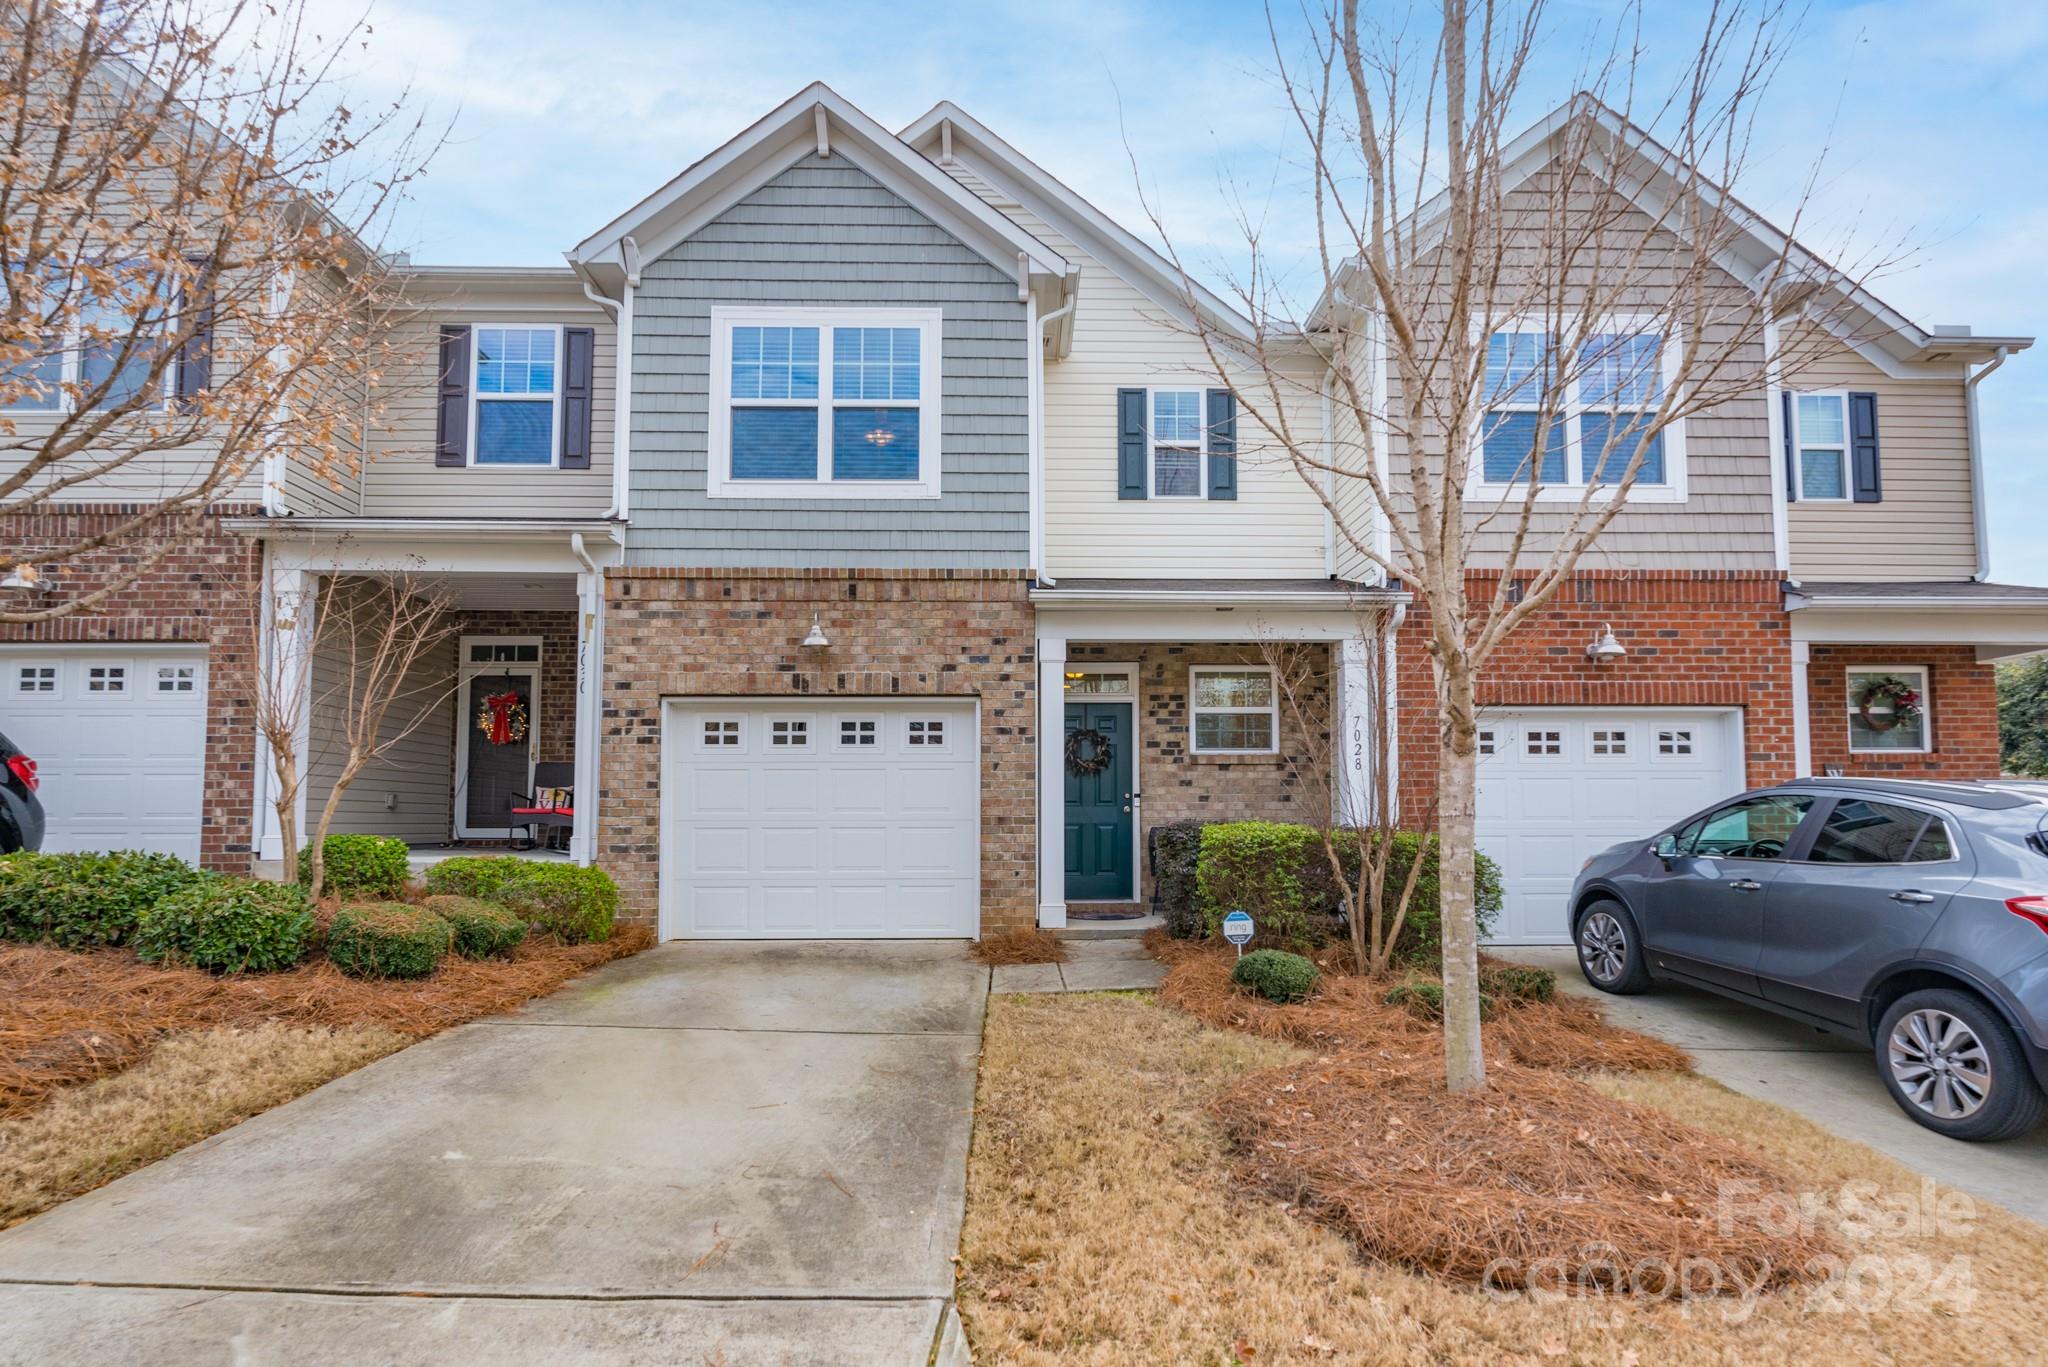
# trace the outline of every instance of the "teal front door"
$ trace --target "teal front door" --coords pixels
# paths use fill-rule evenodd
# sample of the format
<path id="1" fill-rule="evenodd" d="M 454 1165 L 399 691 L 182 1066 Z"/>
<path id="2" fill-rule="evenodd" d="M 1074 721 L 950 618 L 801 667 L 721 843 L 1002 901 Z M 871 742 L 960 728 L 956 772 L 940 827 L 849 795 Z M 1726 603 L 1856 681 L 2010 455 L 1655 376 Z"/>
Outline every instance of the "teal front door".
<path id="1" fill-rule="evenodd" d="M 1071 742 L 1076 732 L 1084 729 L 1096 733 L 1108 750 L 1108 762 L 1092 773 L 1076 773 L 1076 764 L 1070 758 L 1065 771 L 1065 897 L 1071 901 L 1119 901 L 1133 898 L 1133 842 L 1131 730 L 1133 709 L 1130 703 L 1067 703 L 1065 710 L 1065 732 Z M 1097 743 L 1085 738 L 1076 757 L 1085 762 L 1097 753 Z"/>

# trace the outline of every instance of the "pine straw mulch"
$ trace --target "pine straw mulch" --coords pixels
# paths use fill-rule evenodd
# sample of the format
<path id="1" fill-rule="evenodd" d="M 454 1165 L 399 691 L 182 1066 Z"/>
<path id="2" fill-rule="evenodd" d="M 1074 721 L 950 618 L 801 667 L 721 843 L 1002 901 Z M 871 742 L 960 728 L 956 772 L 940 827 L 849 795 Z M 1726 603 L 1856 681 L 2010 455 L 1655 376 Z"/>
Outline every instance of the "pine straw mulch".
<path id="1" fill-rule="evenodd" d="M 973 957 L 984 964 L 998 966 L 1063 963 L 1069 958 L 1066 942 L 1057 935 L 1038 927 L 1031 927 L 1000 932 L 986 936 L 969 946 Z"/>
<path id="2" fill-rule="evenodd" d="M 0 1118 L 29 1110 L 57 1089 L 123 1070 L 140 1060 L 163 1037 L 181 1031 L 268 1024 L 334 1027 L 376 1026 L 418 1039 L 482 1016 L 500 1013 L 554 989 L 590 968 L 639 952 L 654 943 L 645 927 L 621 927 L 609 942 L 570 946 L 529 940 L 504 959 L 478 961 L 451 956 L 428 978 L 409 981 L 364 980 L 346 976 L 323 956 L 281 973 L 217 976 L 199 969 L 150 966 L 124 948 L 82 952 L 0 942 Z"/>

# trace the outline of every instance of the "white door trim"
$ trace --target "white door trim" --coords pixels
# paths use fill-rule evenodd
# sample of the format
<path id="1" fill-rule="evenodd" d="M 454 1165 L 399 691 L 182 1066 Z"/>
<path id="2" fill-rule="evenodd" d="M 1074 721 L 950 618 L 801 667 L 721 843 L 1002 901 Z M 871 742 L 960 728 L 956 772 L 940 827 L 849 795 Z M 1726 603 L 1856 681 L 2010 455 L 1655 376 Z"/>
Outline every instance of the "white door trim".
<path id="1" fill-rule="evenodd" d="M 472 645 L 535 645 L 537 652 L 544 652 L 544 641 L 540 636 L 461 635 L 457 644 L 458 674 L 454 706 L 458 713 L 454 730 L 454 831 L 457 838 L 488 838 L 510 833 L 507 825 L 473 829 L 466 821 L 470 736 L 469 729 L 476 720 L 467 714 L 469 682 L 476 676 L 486 674 L 527 677 L 530 681 L 527 750 L 527 791 L 531 791 L 539 737 L 541 710 L 542 657 L 532 662 L 490 661 L 470 662 L 469 656 Z"/>

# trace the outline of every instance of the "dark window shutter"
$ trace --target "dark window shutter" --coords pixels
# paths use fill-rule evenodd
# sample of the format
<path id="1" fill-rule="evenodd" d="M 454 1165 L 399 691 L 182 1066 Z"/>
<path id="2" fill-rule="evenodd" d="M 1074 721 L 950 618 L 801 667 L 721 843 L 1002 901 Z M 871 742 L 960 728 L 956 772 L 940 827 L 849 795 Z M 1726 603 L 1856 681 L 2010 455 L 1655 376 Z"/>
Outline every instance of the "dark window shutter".
<path id="1" fill-rule="evenodd" d="M 1237 496 L 1237 452 L 1236 429 L 1237 400 L 1231 390 L 1219 388 L 1207 391 L 1207 498 L 1214 500 L 1235 500 Z"/>
<path id="2" fill-rule="evenodd" d="M 192 264 L 204 282 L 205 290 L 194 311 L 187 294 L 200 280 L 180 287 L 177 309 L 181 323 L 191 312 L 193 330 L 180 347 L 175 366 L 175 394 L 181 408 L 185 408 L 210 386 L 215 298 L 207 262 L 195 259 Z"/>
<path id="3" fill-rule="evenodd" d="M 1797 501 L 1799 495 L 1796 450 L 1795 410 L 1792 391 L 1781 391 L 1783 452 L 1784 456 L 1784 478 L 1788 502 Z"/>
<path id="4" fill-rule="evenodd" d="M 588 470 L 591 466 L 592 403 L 595 331 L 590 328 L 565 328 L 564 333 L 564 362 L 562 396 L 560 468 Z"/>
<path id="5" fill-rule="evenodd" d="M 1878 430 L 1877 397 L 1874 393 L 1850 393 L 1848 397 L 1853 500 L 1860 503 L 1873 503 L 1882 501 Z"/>
<path id="6" fill-rule="evenodd" d="M 1142 500 L 1147 497 L 1148 481 L 1147 476 L 1146 389 L 1128 388 L 1117 391 L 1119 500 Z"/>
<path id="7" fill-rule="evenodd" d="M 439 335 L 439 374 L 435 460 L 436 467 L 462 467 L 468 463 L 468 437 L 471 329 L 463 325 L 442 325 Z"/>

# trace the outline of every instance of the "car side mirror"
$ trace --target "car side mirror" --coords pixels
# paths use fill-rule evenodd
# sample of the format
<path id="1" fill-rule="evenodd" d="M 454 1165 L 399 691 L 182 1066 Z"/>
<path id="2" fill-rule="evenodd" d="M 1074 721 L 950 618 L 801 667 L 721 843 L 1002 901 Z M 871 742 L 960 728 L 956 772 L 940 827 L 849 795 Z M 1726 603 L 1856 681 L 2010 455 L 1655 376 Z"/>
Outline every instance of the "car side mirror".
<path id="1" fill-rule="evenodd" d="M 1667 861 L 1677 857 L 1678 849 L 1675 836 L 1667 833 L 1658 837 L 1651 848 L 1651 852 L 1658 857 Z"/>

